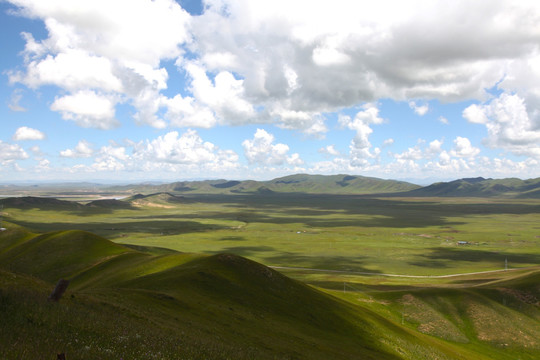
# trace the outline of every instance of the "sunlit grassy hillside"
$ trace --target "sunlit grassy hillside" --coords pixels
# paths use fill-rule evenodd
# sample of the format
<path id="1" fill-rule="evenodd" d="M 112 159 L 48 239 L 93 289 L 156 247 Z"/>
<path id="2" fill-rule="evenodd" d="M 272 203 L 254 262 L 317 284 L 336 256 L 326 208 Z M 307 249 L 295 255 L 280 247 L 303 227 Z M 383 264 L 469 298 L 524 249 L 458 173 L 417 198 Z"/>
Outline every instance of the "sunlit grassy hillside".
<path id="1" fill-rule="evenodd" d="M 208 256 L 170 252 L 158 249 L 135 249 L 117 245 L 97 236 L 81 231 L 56 232 L 37 235 L 11 225 L 0 236 L 0 297 L 3 322 L 0 328 L 0 357 L 10 359 L 52 358 L 56 352 L 65 352 L 70 358 L 85 359 L 107 358 L 232 359 L 329 359 L 433 359 L 476 359 L 505 358 L 501 352 L 493 351 L 495 357 L 482 355 L 484 348 L 453 339 L 442 339 L 403 325 L 374 308 L 355 303 L 354 299 L 341 299 L 289 278 L 260 264 L 232 254 L 223 254 Z M 47 297 L 59 277 L 72 280 L 67 292 L 58 303 L 48 302 Z M 59 265 L 51 267 L 51 258 Z"/>

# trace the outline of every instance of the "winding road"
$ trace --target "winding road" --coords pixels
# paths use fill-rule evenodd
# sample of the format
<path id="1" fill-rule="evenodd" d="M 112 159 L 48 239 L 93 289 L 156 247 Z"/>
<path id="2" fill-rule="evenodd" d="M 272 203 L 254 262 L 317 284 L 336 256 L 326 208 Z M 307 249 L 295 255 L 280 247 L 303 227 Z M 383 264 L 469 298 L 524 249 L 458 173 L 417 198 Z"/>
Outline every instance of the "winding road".
<path id="1" fill-rule="evenodd" d="M 465 273 L 452 274 L 442 275 L 411 275 L 391 274 L 385 273 L 367 272 L 340 270 L 323 269 L 307 268 L 298 267 L 276 266 L 269 266 L 270 268 L 278 270 L 290 270 L 309 271 L 327 273 L 338 273 L 356 275 L 382 276 L 389 277 L 414 278 L 447 278 L 463 276 L 483 274 L 512 271 L 519 270 L 525 270 L 529 268 L 521 268 L 505 269 L 485 271 Z"/>

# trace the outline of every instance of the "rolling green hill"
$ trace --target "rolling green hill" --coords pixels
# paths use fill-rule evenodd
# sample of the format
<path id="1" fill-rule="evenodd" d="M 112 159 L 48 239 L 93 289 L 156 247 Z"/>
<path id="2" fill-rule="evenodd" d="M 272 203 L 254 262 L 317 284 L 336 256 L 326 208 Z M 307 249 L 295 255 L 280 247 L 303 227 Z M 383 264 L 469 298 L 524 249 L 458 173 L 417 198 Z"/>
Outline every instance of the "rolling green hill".
<path id="1" fill-rule="evenodd" d="M 320 175 L 297 174 L 266 181 L 258 181 L 248 180 L 244 181 L 226 180 L 186 181 L 162 185 L 131 185 L 111 188 L 115 190 L 130 191 L 143 193 L 158 192 L 166 192 L 191 194 L 250 194 L 265 193 L 270 194 L 274 192 L 283 193 L 334 194 L 366 194 L 400 192 L 412 190 L 420 186 L 405 182 L 367 177 L 346 175 L 334 175 L 328 176 Z"/>
<path id="2" fill-rule="evenodd" d="M 476 335 L 481 330 L 467 325 L 463 330 L 458 326 L 458 335 L 447 337 L 401 325 L 388 312 L 405 311 L 420 312 L 424 309 L 404 294 L 383 292 L 378 298 L 405 299 L 383 310 L 355 303 L 355 298 L 346 301 L 294 280 L 260 264 L 232 254 L 202 255 L 167 252 L 121 246 L 89 233 L 78 231 L 66 231 L 38 235 L 10 225 L 0 235 L 0 329 L 0 358 L 13 359 L 53 358 L 56 352 L 65 352 L 69 358 L 84 359 L 108 358 L 217 359 L 505 359 L 505 353 Z M 427 303 L 429 296 L 436 296 L 433 302 L 443 318 L 446 304 L 456 295 L 438 292 L 418 290 L 413 296 Z M 70 288 L 59 303 L 49 302 L 45 299 L 59 278 L 71 279 Z M 478 306 L 491 298 L 490 291 L 502 287 L 511 289 L 510 284 L 496 284 L 491 287 L 477 289 L 486 293 L 481 295 L 471 294 L 470 301 Z M 527 325 L 523 330 L 529 336 L 537 334 Z M 460 313 L 450 313 L 456 318 L 448 320 L 459 322 Z M 526 349 L 518 354 L 528 358 L 529 353 Z M 508 311 L 501 316 L 515 316 L 514 312 Z M 515 283 L 526 287 L 527 279 Z M 471 316 L 462 317 L 468 322 Z"/>
<path id="3" fill-rule="evenodd" d="M 442 196 L 443 197 L 501 197 L 518 198 L 540 198 L 540 178 L 524 180 L 514 178 L 502 179 L 487 179 L 481 177 L 477 178 L 468 178 L 456 180 L 449 182 L 441 182 L 413 190 L 401 195 L 428 197 Z"/>
<path id="4" fill-rule="evenodd" d="M 115 196 L 128 196 L 121 201 L 115 200 L 98 200 L 91 202 L 89 206 L 99 207 L 114 206 L 123 207 L 125 201 L 134 202 L 161 204 L 169 202 L 181 202 L 183 194 L 206 195 L 219 194 L 238 195 L 288 193 L 357 195 L 374 195 L 428 197 L 493 197 L 516 198 L 540 198 L 540 178 L 524 180 L 513 178 L 501 179 L 467 178 L 446 182 L 439 182 L 423 187 L 407 182 L 354 175 L 322 175 L 296 174 L 265 181 L 243 180 L 225 180 L 183 181 L 164 184 L 143 183 L 118 186 L 84 188 L 89 184 L 80 184 L 81 188 L 75 188 L 76 184 L 71 184 L 69 188 L 64 189 L 59 185 L 48 187 L 25 188 L 24 194 L 32 193 L 53 196 L 68 195 L 84 197 L 84 194 Z M 44 203 L 39 203 L 36 197 L 25 196 L 9 200 L 3 198 L 0 202 L 13 207 L 28 208 L 53 205 L 67 209 L 69 205 L 53 198 L 38 200 Z M 50 200 L 58 203 L 45 203 Z M 15 189 L 13 193 L 22 193 Z"/>
<path id="5" fill-rule="evenodd" d="M 160 185 L 130 185 L 112 188 L 109 190 L 137 192 L 144 193 L 169 192 L 173 194 L 262 194 L 285 193 L 326 194 L 346 194 L 367 195 L 371 194 L 397 196 L 434 197 L 495 197 L 518 198 L 540 198 L 540 178 L 524 180 L 513 178 L 501 179 L 467 178 L 446 182 L 440 182 L 424 187 L 405 182 L 360 176 L 344 175 L 320 175 L 296 174 L 267 181 L 256 181 L 250 180 L 242 181 L 222 180 L 186 181 Z"/>
<path id="6" fill-rule="evenodd" d="M 25 196 L 23 197 L 11 197 L 0 199 L 0 205 L 7 207 L 17 208 L 24 209 L 56 209 L 62 211 L 70 211 L 81 210 L 84 206 L 76 202 L 71 201 L 59 200 L 55 198 L 43 197 Z"/>
<path id="7" fill-rule="evenodd" d="M 400 309 L 403 321 L 423 333 L 457 343 L 467 344 L 468 348 L 474 348 L 491 358 L 526 359 L 536 359 L 540 353 L 540 329 L 538 325 L 540 320 L 540 270 L 537 268 L 523 274 L 508 277 L 503 280 L 481 280 L 477 285 L 451 286 L 444 288 L 422 288 L 392 291 L 375 292 L 371 295 L 386 304 L 386 308 Z M 471 278 L 474 283 L 480 279 Z M 506 352 L 507 358 L 500 352 Z"/>
<path id="8" fill-rule="evenodd" d="M 136 206 L 166 205 L 184 202 L 185 200 L 182 196 L 178 196 L 167 192 L 159 192 L 146 195 L 141 194 L 137 194 L 127 198 L 123 199 L 123 202 L 132 204 Z"/>

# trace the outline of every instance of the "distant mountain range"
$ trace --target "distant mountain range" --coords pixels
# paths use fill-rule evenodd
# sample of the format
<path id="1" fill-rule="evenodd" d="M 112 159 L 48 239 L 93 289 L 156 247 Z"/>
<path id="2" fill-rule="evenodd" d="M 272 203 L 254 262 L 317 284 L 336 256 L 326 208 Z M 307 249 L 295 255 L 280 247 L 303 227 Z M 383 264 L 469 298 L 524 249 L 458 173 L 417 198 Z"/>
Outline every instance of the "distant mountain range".
<path id="1" fill-rule="evenodd" d="M 116 186 L 106 186 L 93 184 L 89 189 L 88 183 L 80 183 L 78 187 L 71 183 L 69 189 L 61 186 L 48 186 L 46 190 L 41 187 L 27 187 L 22 191 L 16 187 L 3 189 L 1 193 L 4 197 L 27 195 L 32 196 L 84 196 L 89 193 L 101 196 L 124 197 L 123 201 L 118 203 L 108 200 L 95 201 L 87 205 L 95 207 L 105 207 L 110 206 L 123 207 L 122 203 L 170 202 L 185 201 L 177 197 L 184 195 L 209 194 L 248 195 L 252 194 L 267 195 L 282 193 L 351 195 L 371 195 L 407 197 L 492 197 L 515 198 L 540 198 L 540 178 L 524 180 L 516 178 L 499 179 L 467 178 L 446 182 L 439 182 L 426 186 L 421 186 L 407 182 L 354 175 L 320 175 L 297 174 L 266 181 L 244 180 L 224 180 L 183 181 L 165 184 L 145 183 Z M 9 201 L 24 202 L 23 199 Z M 151 194 L 153 198 L 144 198 Z M 17 205 L 25 207 L 22 203 Z"/>
<path id="2" fill-rule="evenodd" d="M 503 179 L 467 178 L 446 182 L 440 182 L 424 187 L 403 181 L 387 180 L 370 177 L 347 175 L 320 175 L 297 174 L 264 181 L 244 180 L 246 181 L 225 180 L 186 181 L 160 185 L 137 185 L 117 186 L 109 189 L 128 191 L 135 193 L 151 193 L 166 192 L 176 194 L 259 194 L 288 193 L 362 195 L 382 194 L 400 196 L 437 197 L 498 197 L 521 198 L 540 198 L 540 178 L 525 180 L 514 178 Z"/>
<path id="3" fill-rule="evenodd" d="M 321 175 L 296 174 L 265 181 L 244 180 L 246 181 L 226 180 L 184 181 L 161 185 L 138 185 L 116 186 L 108 189 L 113 190 L 133 191 L 143 193 L 168 192 L 178 194 L 261 194 L 284 193 L 331 194 L 368 194 L 412 191 L 420 186 L 405 182 L 360 176 L 342 175 L 333 175 L 327 176 Z"/>

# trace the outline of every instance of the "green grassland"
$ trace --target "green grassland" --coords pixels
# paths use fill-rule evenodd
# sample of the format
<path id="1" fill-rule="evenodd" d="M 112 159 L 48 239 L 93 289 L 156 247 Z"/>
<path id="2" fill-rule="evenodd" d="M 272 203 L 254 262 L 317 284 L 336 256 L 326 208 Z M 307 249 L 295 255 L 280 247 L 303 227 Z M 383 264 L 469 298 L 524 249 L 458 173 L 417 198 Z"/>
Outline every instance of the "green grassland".
<path id="1" fill-rule="evenodd" d="M 0 297 L 2 316 L 0 358 L 15 359 L 54 358 L 54 351 L 64 351 L 78 359 L 114 358 L 221 359 L 401 359 L 537 359 L 540 355 L 540 205 L 539 199 L 378 197 L 354 195 L 288 194 L 184 195 L 161 193 L 102 202 L 61 202 L 26 199 L 3 201 L 4 232 L 0 233 Z M 72 279 L 69 290 L 60 303 L 46 302 L 46 297 L 60 277 Z M 507 263 L 508 271 L 445 277 L 440 276 L 504 269 Z M 387 274 L 407 275 L 412 277 L 392 277 Z"/>
<path id="2" fill-rule="evenodd" d="M 260 195 L 203 195 L 182 197 L 159 194 L 129 201 L 116 201 L 117 205 L 101 206 L 60 205 L 44 206 L 5 207 L 6 219 L 36 232 L 41 232 L 73 229 L 89 231 L 118 243 L 167 248 L 185 252 L 212 254 L 227 252 L 243 256 L 270 266 L 291 266 L 351 271 L 425 275 L 437 275 L 503 269 L 506 260 L 509 268 L 540 265 L 540 200 L 461 198 L 376 198 L 356 196 L 284 194 Z M 460 241 L 468 243 L 459 246 Z"/>

